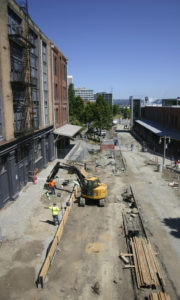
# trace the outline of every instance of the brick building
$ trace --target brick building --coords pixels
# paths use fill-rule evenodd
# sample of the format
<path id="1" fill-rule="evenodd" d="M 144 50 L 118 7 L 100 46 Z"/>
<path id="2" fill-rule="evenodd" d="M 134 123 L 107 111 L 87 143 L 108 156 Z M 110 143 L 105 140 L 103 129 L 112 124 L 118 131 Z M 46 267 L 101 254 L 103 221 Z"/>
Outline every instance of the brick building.
<path id="1" fill-rule="evenodd" d="M 56 46 L 52 47 L 52 43 L 41 31 L 29 17 L 26 5 L 22 8 L 13 0 L 4 0 L 0 2 L 0 111 L 0 208 L 8 201 L 16 199 L 20 190 L 27 183 L 35 169 L 41 170 L 46 167 L 48 162 L 54 160 L 54 144 L 57 143 L 61 136 L 54 134 L 54 129 L 62 128 L 68 121 L 67 79 L 67 59 Z"/>
<path id="2" fill-rule="evenodd" d="M 53 110 L 53 116 L 55 140 L 55 155 L 56 157 L 60 157 L 60 153 L 62 149 L 64 149 L 68 144 L 69 146 L 69 138 L 60 134 L 61 130 L 62 130 L 63 126 L 67 124 L 69 120 L 68 104 L 67 95 L 67 59 L 57 47 L 53 44 L 51 44 L 52 53 L 51 51 L 52 59 L 52 85 L 53 105 L 54 109 Z"/>

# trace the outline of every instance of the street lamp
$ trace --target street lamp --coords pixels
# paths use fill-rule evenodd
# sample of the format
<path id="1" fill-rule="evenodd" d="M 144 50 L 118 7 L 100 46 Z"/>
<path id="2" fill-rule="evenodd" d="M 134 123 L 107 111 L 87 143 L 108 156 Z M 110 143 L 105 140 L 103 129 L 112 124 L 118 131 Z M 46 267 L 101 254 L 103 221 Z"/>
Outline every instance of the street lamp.
<path id="1" fill-rule="evenodd" d="M 164 139 L 164 145 L 163 149 L 164 147 L 163 152 L 163 169 L 165 165 L 166 150 L 168 146 L 167 142 L 166 144 L 166 139 L 169 144 L 171 141 L 170 137 L 168 136 L 163 136 L 165 137 L 160 137 L 159 144 L 163 143 L 162 142 L 162 139 Z"/>

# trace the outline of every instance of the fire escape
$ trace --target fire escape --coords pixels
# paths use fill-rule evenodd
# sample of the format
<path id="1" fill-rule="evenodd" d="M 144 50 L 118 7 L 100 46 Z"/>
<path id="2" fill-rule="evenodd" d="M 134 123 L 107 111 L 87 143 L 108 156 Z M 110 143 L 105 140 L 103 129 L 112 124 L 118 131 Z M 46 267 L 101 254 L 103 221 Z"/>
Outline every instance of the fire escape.
<path id="1" fill-rule="evenodd" d="M 32 88 L 37 86 L 37 79 L 31 76 L 31 66 L 30 62 L 31 54 L 31 50 L 34 46 L 31 42 L 29 36 L 29 19 L 27 1 L 28 0 L 24 0 L 21 7 L 23 11 L 25 16 L 23 24 L 8 24 L 9 30 L 10 51 L 11 59 L 11 82 L 13 97 L 14 119 L 14 131 L 15 137 L 22 136 L 33 132 L 34 128 L 33 102 L 32 97 Z"/>

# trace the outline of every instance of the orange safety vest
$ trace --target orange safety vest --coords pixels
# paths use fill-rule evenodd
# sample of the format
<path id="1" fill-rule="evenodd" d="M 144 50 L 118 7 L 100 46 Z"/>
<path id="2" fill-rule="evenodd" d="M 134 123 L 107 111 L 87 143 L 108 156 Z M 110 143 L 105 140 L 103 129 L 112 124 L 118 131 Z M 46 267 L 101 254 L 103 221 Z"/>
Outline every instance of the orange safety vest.
<path id="1" fill-rule="evenodd" d="M 55 181 L 53 180 L 54 181 L 50 181 L 49 184 L 50 187 L 54 187 L 55 185 Z"/>

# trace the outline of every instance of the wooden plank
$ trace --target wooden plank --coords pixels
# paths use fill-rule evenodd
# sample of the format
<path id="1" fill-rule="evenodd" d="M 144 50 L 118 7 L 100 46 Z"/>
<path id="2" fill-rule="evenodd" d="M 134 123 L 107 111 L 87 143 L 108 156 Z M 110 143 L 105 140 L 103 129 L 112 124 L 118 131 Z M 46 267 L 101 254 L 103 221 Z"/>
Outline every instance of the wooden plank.
<path id="1" fill-rule="evenodd" d="M 132 249 L 134 256 L 134 262 L 136 267 L 135 270 L 137 274 L 136 274 L 138 285 L 139 283 L 141 287 L 143 286 L 147 287 L 150 286 L 154 286 L 159 285 L 159 283 L 157 275 L 157 269 L 155 263 L 154 264 L 155 255 L 153 255 L 153 251 L 149 245 L 149 242 L 144 238 L 140 238 L 134 237 L 132 241 Z M 140 279 L 140 283 L 138 282 L 139 280 L 137 279 Z"/>
<path id="2" fill-rule="evenodd" d="M 137 246 L 135 242 L 133 242 L 134 247 L 135 251 L 136 258 L 137 262 L 137 267 L 139 278 L 139 289 L 141 287 L 142 283 L 142 275 L 140 267 L 139 258 L 137 250 Z"/>
<path id="3" fill-rule="evenodd" d="M 131 249 L 132 247 L 133 256 L 135 267 L 135 271 L 137 283 L 137 287 L 140 288 L 140 277 L 138 267 L 137 257 L 136 256 L 134 244 L 132 240 L 133 239 L 130 239 Z"/>
<path id="4" fill-rule="evenodd" d="M 148 247 L 150 250 L 151 255 L 154 262 L 154 263 L 156 270 L 157 274 L 158 272 L 158 279 L 160 279 L 160 284 L 163 286 L 165 286 L 165 283 L 160 269 L 159 265 L 157 261 L 157 259 L 153 254 L 153 252 L 152 247 L 150 243 L 148 243 Z"/>
<path id="5" fill-rule="evenodd" d="M 124 269 L 131 268 L 135 268 L 135 265 L 126 265 L 122 268 Z"/>
<path id="6" fill-rule="evenodd" d="M 44 280 L 46 276 L 48 269 L 49 269 L 50 261 L 46 258 L 45 262 L 42 269 L 40 273 L 40 277 L 44 278 L 42 279 Z"/>
<path id="7" fill-rule="evenodd" d="M 63 231 L 65 223 L 66 223 L 69 213 L 71 209 L 74 198 L 74 190 L 70 197 L 70 200 L 69 200 L 71 204 L 69 207 L 67 207 L 60 224 L 55 235 L 52 243 L 46 258 L 43 265 L 40 273 L 38 277 L 37 283 L 40 283 L 42 288 L 43 286 L 43 281 L 44 281 L 51 263 L 53 257 L 57 246 L 60 241 Z"/>
<path id="8" fill-rule="evenodd" d="M 134 255 L 131 253 L 121 253 L 119 254 L 125 257 L 132 257 Z"/>
<path id="9" fill-rule="evenodd" d="M 153 254 L 153 250 L 150 243 L 148 241 L 147 246 L 147 250 L 151 261 L 151 265 L 155 274 L 156 284 L 156 286 L 159 286 L 159 281 L 157 275 L 157 271 L 158 273 L 155 263 L 154 259 L 155 261 L 155 256 Z"/>
<path id="10" fill-rule="evenodd" d="M 136 247 L 136 254 L 138 258 L 138 263 L 141 276 L 141 286 L 144 286 L 145 284 L 145 273 L 143 265 L 142 254 L 140 248 L 140 246 L 139 239 L 134 238 L 134 240 Z"/>
<path id="11" fill-rule="evenodd" d="M 127 264 L 129 263 L 129 261 L 125 256 L 121 255 L 120 254 L 120 258 Z"/>
<path id="12" fill-rule="evenodd" d="M 151 299 L 154 300 L 159 300 L 158 294 L 156 293 L 152 293 L 151 296 L 152 296 Z"/>
<path id="13" fill-rule="evenodd" d="M 163 292 L 159 292 L 157 293 L 151 293 L 148 298 L 150 300 L 170 300 L 169 294 L 168 296 L 167 294 Z"/>
<path id="14" fill-rule="evenodd" d="M 142 244 L 143 248 L 146 258 L 148 269 L 151 280 L 151 285 L 156 285 L 156 278 L 157 278 L 156 274 L 155 274 L 152 266 L 152 262 L 149 256 L 149 253 L 148 253 L 146 240 L 144 240 Z"/>

